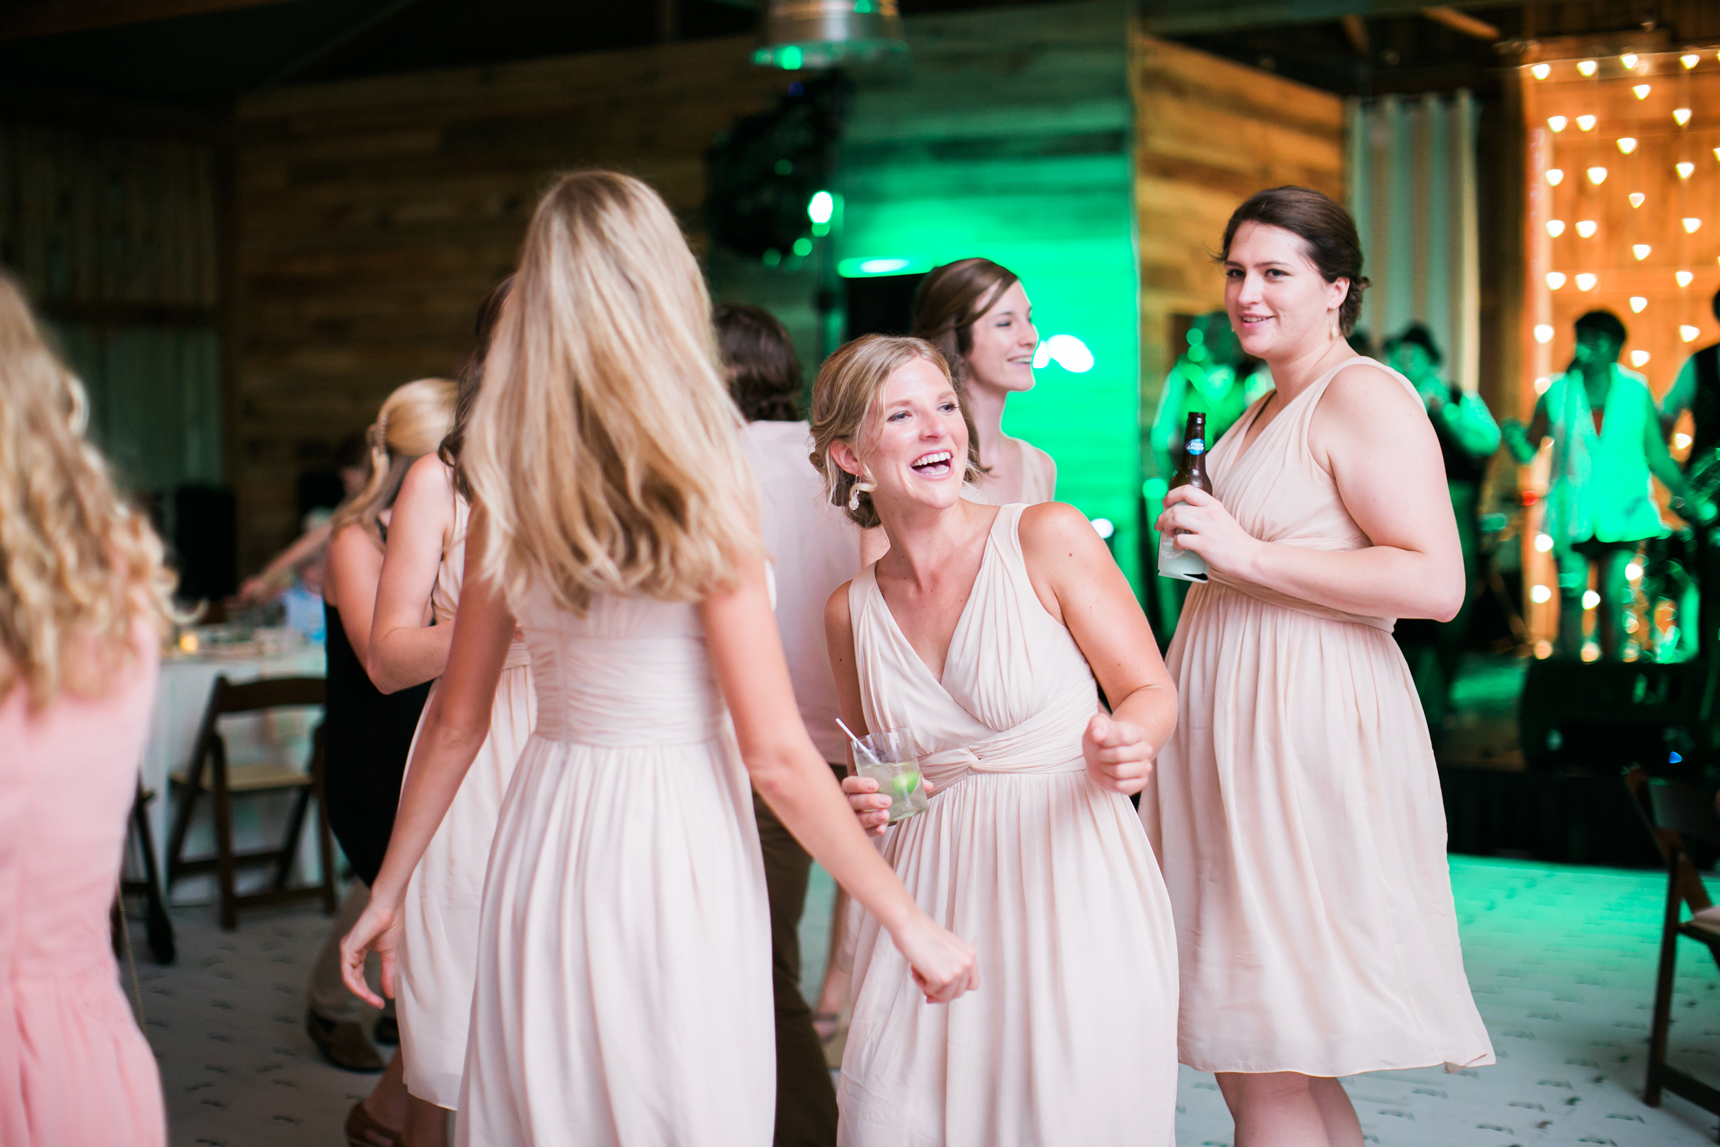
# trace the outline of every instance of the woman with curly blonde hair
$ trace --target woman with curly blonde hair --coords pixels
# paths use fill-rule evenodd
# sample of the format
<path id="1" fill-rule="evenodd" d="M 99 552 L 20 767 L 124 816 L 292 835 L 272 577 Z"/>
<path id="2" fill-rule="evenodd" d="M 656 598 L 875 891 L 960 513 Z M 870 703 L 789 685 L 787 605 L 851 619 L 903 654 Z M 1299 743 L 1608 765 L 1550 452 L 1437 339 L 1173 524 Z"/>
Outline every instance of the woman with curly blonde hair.
<path id="1" fill-rule="evenodd" d="M 143 517 L 124 502 L 102 457 L 85 438 L 86 399 L 79 383 L 51 352 L 13 279 L 0 274 L 0 746 L 0 1055 L 0 1142 L 12 1147 L 84 1147 L 164 1144 L 165 1124 L 159 1075 L 153 1057 L 123 997 L 108 939 L 108 918 L 156 682 L 162 625 L 171 614 L 172 576 L 163 568 L 161 544 Z"/>
<path id="2" fill-rule="evenodd" d="M 346 980 L 361 995 L 364 951 L 382 952 L 385 988 L 392 988 L 407 882 L 491 728 L 492 703 L 517 621 L 530 651 L 539 711 L 500 811 L 480 911 L 477 970 L 457 1128 L 459 1144 L 762 1147 L 772 1142 L 774 1059 L 768 910 L 748 780 L 807 849 L 891 932 L 926 999 L 958 997 L 973 978 L 973 951 L 921 911 L 866 840 L 798 715 L 768 593 L 753 485 L 737 438 L 741 420 L 717 370 L 709 299 L 697 263 L 662 198 L 637 179 L 603 171 L 566 175 L 540 201 L 492 347 L 461 459 L 474 493 L 466 566 L 447 668 L 419 731 L 394 832 L 369 908 L 345 941 Z"/>

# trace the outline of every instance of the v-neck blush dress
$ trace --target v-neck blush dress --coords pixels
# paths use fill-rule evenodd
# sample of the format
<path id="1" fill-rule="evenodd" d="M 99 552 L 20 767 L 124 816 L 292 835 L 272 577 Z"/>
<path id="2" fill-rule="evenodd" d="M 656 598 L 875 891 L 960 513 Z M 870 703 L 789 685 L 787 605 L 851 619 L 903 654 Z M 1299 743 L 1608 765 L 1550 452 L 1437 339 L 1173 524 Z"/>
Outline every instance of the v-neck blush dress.
<path id="1" fill-rule="evenodd" d="M 942 681 L 934 677 L 898 627 L 869 567 L 850 584 L 849 598 L 865 721 L 871 730 L 910 730 L 923 774 L 937 787 L 927 810 L 890 828 L 883 853 L 923 910 L 976 947 L 980 987 L 947 1005 L 926 1004 L 903 958 L 876 920 L 862 914 L 855 948 L 852 1019 L 838 1086 L 843 1147 L 1171 1147 L 1175 1114 L 1176 955 L 1170 904 L 1149 843 L 1127 798 L 1098 788 L 1086 775 L 1081 742 L 1087 724 L 1100 707 L 1094 676 L 1068 629 L 1046 612 L 1030 582 L 1017 531 L 1023 504 L 998 510 L 969 600 L 953 634 Z"/>
<path id="2" fill-rule="evenodd" d="M 1204 1071 L 1251 1073 L 1287 1071 L 1322 1077 L 1444 1064 L 1451 1068 L 1493 1063 L 1493 1050 L 1467 985 L 1450 887 L 1443 804 L 1427 727 L 1407 664 L 1391 637 L 1392 621 L 1349 614 L 1218 575 L 1191 589 L 1166 662 L 1179 688 L 1179 723 L 1139 807 L 1158 852 L 1175 910 L 1181 973 L 1180 1052 L 1183 1063 Z M 1207 465 L 1217 498 L 1250 535 L 1268 542 L 1336 553 L 1370 546 L 1308 446 L 1309 428 L 1322 394 L 1349 359 L 1288 403 L 1243 453 L 1243 439 L 1264 398 L 1212 448 Z M 1380 386 L 1411 386 L 1402 376 L 1369 362 Z"/>

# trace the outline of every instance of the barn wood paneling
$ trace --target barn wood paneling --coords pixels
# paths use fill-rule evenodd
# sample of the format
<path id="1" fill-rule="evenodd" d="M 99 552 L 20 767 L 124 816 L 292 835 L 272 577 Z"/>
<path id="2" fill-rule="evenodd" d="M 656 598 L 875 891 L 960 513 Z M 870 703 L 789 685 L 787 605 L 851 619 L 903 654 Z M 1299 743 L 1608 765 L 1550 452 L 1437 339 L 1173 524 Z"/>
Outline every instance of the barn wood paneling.
<path id="1" fill-rule="evenodd" d="M 1343 108 L 1340 98 L 1279 77 L 1137 32 L 1133 36 L 1130 73 L 1135 104 L 1135 187 L 1141 281 L 1140 290 L 1142 411 L 1155 411 L 1162 380 L 1181 349 L 1171 345 L 1173 316 L 1199 313 L 1223 306 L 1223 279 L 1211 260 L 1234 207 L 1255 191 L 1282 184 L 1300 184 L 1344 199 Z"/>
<path id="2" fill-rule="evenodd" d="M 785 78 L 747 63 L 754 42 L 738 38 L 280 89 L 244 99 L 237 110 L 238 388 L 236 477 L 241 503 L 241 567 L 253 569 L 294 532 L 294 477 L 305 465 L 324 464 L 335 442 L 368 424 L 389 389 L 415 377 L 453 374 L 470 349 L 473 312 L 488 288 L 513 268 L 531 210 L 556 172 L 586 166 L 614 167 L 641 176 L 660 190 L 698 245 L 704 192 L 703 154 L 718 131 L 774 102 Z"/>

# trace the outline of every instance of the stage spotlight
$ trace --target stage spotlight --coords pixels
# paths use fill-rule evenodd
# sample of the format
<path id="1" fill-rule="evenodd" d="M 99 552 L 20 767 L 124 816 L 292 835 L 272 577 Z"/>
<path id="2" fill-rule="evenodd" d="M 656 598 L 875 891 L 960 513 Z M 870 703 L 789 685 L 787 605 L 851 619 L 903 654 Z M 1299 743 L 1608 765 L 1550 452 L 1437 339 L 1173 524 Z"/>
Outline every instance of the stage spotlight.
<path id="1" fill-rule="evenodd" d="M 1693 114 L 1691 108 L 1678 108 L 1673 111 L 1673 118 L 1678 125 L 1682 126 L 1688 122 Z"/>
<path id="2" fill-rule="evenodd" d="M 1587 132 L 1593 129 L 1597 122 L 1597 117 L 1593 115 L 1582 115 L 1577 117 L 1577 125 L 1581 131 Z"/>
<path id="3" fill-rule="evenodd" d="M 813 195 L 809 201 L 807 209 L 808 216 L 813 224 L 828 224 L 833 216 L 835 205 L 834 198 L 829 191 L 821 190 Z"/>
<path id="4" fill-rule="evenodd" d="M 1544 63 L 1540 63 L 1535 65 L 1531 68 L 1531 72 L 1537 80 L 1545 80 L 1550 73 L 1550 65 Z M 1688 67 L 1694 65 L 1685 65 Z"/>
<path id="5" fill-rule="evenodd" d="M 1546 275 L 1546 282 L 1549 289 L 1556 290 L 1561 288 L 1565 285 L 1567 278 L 1565 274 L 1554 270 Z"/>
<path id="6" fill-rule="evenodd" d="M 1631 351 L 1631 360 L 1634 367 L 1640 367 L 1646 364 L 1651 358 L 1650 352 L 1639 350 Z"/>
<path id="7" fill-rule="evenodd" d="M 1549 220 L 1546 224 L 1546 228 L 1550 236 L 1555 237 L 1559 237 L 1565 230 L 1565 223 L 1561 220 Z"/>
<path id="8" fill-rule="evenodd" d="M 1596 73 L 1598 65 L 1594 60 L 1582 60 L 1577 65 L 1577 69 L 1582 76 L 1587 77 L 1591 77 Z"/>
<path id="9" fill-rule="evenodd" d="M 1689 217 L 1682 218 L 1682 224 L 1687 233 L 1693 233 L 1701 227 L 1702 222 L 1699 218 Z"/>
<path id="10" fill-rule="evenodd" d="M 1556 133 L 1563 131 L 1569 122 L 1566 117 L 1555 115 L 1548 118 L 1548 125 L 1551 130 Z"/>
<path id="11" fill-rule="evenodd" d="M 1607 177 L 1607 169 L 1602 166 L 1594 166 L 1587 169 L 1587 175 L 1592 184 L 1598 185 L 1604 182 Z"/>
<path id="12" fill-rule="evenodd" d="M 1633 256 L 1639 261 L 1646 259 L 1651 252 L 1652 248 L 1649 244 L 1636 244 L 1632 246 Z"/>
<path id="13" fill-rule="evenodd" d="M 1635 86 L 1631 89 L 1639 100 L 1645 99 L 1647 95 L 1651 93 L 1651 85 L 1647 84 L 1640 84 Z"/>
<path id="14" fill-rule="evenodd" d="M 1638 142 L 1634 137 L 1621 137 L 1616 142 L 1620 152 L 1627 155 L 1632 153 L 1636 149 Z"/>
<path id="15" fill-rule="evenodd" d="M 1576 230 L 1580 237 L 1587 238 L 1591 237 L 1596 233 L 1598 226 L 1596 222 L 1591 220 L 1581 220 L 1576 225 Z"/>
<path id="16" fill-rule="evenodd" d="M 1694 172 L 1694 164 L 1689 162 L 1681 162 L 1676 165 L 1676 170 L 1680 179 L 1686 179 Z"/>
<path id="17" fill-rule="evenodd" d="M 1693 325 L 1685 324 L 1680 326 L 1679 331 L 1682 341 L 1687 343 L 1693 341 L 1700 336 L 1701 332 L 1700 328 Z"/>
<path id="18" fill-rule="evenodd" d="M 1630 203 L 1633 208 L 1639 208 L 1645 200 L 1645 196 L 1642 193 L 1638 192 L 1629 194 L 1629 199 Z"/>
<path id="19" fill-rule="evenodd" d="M 1688 287 L 1693 280 L 1693 273 L 1687 270 L 1680 270 L 1675 273 L 1676 280 L 1680 288 Z"/>
<path id="20" fill-rule="evenodd" d="M 1641 296 L 1632 296 L 1629 300 L 1629 304 L 1633 313 L 1640 313 L 1645 309 L 1648 304 L 1648 298 Z"/>
<path id="21" fill-rule="evenodd" d="M 1545 177 L 1548 183 L 1553 186 L 1557 186 L 1563 181 L 1564 173 L 1562 169 L 1554 168 L 1548 169 L 1545 173 Z"/>
<path id="22" fill-rule="evenodd" d="M 1575 278 L 1575 282 L 1579 290 L 1585 292 L 1593 290 L 1597 284 L 1597 276 L 1592 273 L 1578 273 Z"/>
<path id="23" fill-rule="evenodd" d="M 1541 344 L 1546 344 L 1551 342 L 1555 332 L 1554 327 L 1548 324 L 1537 324 L 1534 329 L 1534 336 L 1537 342 Z"/>

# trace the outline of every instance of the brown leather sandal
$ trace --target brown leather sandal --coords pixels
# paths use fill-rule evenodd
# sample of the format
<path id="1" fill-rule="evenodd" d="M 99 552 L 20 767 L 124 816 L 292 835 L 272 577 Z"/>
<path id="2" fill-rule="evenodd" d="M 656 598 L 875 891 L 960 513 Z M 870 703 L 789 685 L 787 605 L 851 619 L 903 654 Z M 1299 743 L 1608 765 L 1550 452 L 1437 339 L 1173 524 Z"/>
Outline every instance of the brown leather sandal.
<path id="1" fill-rule="evenodd" d="M 345 1133 L 349 1147 L 402 1147 L 402 1132 L 388 1127 L 372 1117 L 361 1102 L 351 1108 L 345 1124 Z"/>

